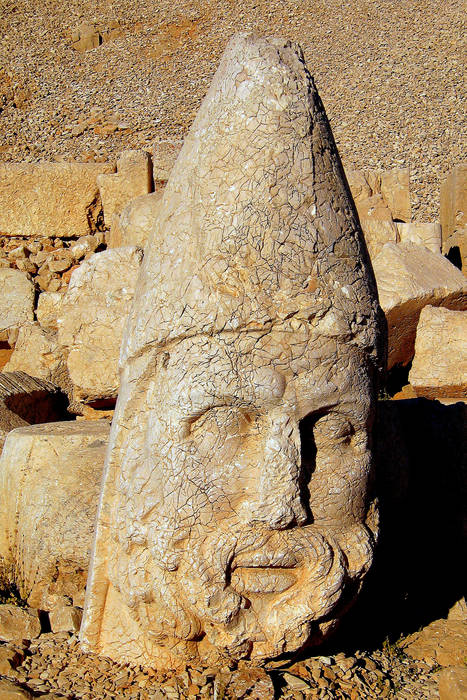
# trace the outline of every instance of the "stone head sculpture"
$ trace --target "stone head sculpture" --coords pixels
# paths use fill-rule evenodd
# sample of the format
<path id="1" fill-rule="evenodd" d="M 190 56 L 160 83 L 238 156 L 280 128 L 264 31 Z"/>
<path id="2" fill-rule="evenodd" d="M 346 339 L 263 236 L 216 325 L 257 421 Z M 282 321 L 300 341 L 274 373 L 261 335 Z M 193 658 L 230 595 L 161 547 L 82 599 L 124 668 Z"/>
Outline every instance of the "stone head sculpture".
<path id="1" fill-rule="evenodd" d="M 287 41 L 240 35 L 231 41 L 172 172 L 146 253 L 121 350 L 121 387 L 111 433 L 81 636 L 84 647 L 120 660 L 168 668 L 195 660 L 212 664 L 225 656 L 262 661 L 323 640 L 356 595 L 372 559 L 377 513 L 371 498 L 371 431 L 376 375 L 382 362 L 383 328 L 374 279 L 358 221 L 324 111 L 299 47 Z"/>

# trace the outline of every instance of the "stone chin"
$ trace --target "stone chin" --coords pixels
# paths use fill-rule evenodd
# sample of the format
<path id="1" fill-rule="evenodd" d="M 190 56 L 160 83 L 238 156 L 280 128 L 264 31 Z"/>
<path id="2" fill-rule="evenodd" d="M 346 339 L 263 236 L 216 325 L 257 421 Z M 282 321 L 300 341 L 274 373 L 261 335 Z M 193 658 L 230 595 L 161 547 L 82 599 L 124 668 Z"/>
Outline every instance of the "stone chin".
<path id="1" fill-rule="evenodd" d="M 177 625 L 173 638 L 160 639 L 161 645 L 171 648 L 177 645 L 177 640 L 196 641 L 199 660 L 212 662 L 215 657 L 246 658 L 259 661 L 293 652 L 322 641 L 337 626 L 337 620 L 352 601 L 361 584 L 364 575 L 371 565 L 376 532 L 365 525 L 357 525 L 347 531 L 333 532 L 312 525 L 283 531 L 260 530 L 243 533 L 234 527 L 187 544 L 176 571 L 162 573 L 164 591 L 173 591 L 173 596 L 165 597 L 166 604 L 171 597 L 176 607 L 168 612 L 162 623 L 148 614 L 148 606 L 139 606 L 133 611 L 143 634 L 154 635 L 156 629 L 168 629 L 167 620 L 172 616 Z M 184 611 L 185 624 L 181 622 L 180 610 Z M 161 609 L 159 604 L 154 613 L 160 617 Z"/>

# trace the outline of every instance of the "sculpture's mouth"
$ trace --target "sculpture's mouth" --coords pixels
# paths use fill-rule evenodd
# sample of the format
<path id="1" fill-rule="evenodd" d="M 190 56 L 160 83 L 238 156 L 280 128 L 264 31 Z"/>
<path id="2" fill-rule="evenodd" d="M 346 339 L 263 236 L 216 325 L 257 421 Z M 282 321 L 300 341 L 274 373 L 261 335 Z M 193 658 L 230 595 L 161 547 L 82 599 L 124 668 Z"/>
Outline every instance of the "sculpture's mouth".
<path id="1" fill-rule="evenodd" d="M 292 568 L 272 567 L 238 567 L 232 572 L 230 586 L 238 593 L 243 595 L 248 594 L 257 594 L 280 593 L 291 587 L 297 583 L 297 574 L 296 570 Z"/>

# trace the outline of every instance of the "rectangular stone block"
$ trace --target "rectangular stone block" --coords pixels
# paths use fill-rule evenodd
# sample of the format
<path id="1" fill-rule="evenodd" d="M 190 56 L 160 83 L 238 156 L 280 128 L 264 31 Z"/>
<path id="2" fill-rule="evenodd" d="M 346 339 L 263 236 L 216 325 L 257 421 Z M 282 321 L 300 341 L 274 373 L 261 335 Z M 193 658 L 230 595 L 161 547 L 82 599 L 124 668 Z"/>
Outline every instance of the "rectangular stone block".
<path id="1" fill-rule="evenodd" d="M 112 164 L 78 163 L 45 163 L 0 163 L 0 236 L 15 236 L 69 237 L 86 235 L 92 233 L 101 210 L 97 178 L 98 174 L 114 172 L 115 168 Z"/>

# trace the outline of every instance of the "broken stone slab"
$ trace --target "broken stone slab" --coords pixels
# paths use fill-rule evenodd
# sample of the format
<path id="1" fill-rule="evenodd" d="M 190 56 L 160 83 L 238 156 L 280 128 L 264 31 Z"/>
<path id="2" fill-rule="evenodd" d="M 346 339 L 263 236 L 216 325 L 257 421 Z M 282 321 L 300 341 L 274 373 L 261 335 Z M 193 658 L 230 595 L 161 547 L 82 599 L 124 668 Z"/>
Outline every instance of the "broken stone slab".
<path id="1" fill-rule="evenodd" d="M 416 222 L 404 223 L 396 223 L 399 243 L 412 243 L 424 246 L 435 253 L 440 253 L 442 248 L 441 231 L 441 225 L 438 223 L 420 223 Z"/>
<path id="2" fill-rule="evenodd" d="M 58 387 L 72 399 L 72 387 L 66 364 L 64 352 L 58 341 L 56 332 L 42 328 L 38 323 L 34 322 L 23 325 L 19 332 L 15 347 L 13 352 L 4 368 L 4 372 L 24 372 L 32 377 L 50 382 Z"/>
<path id="3" fill-rule="evenodd" d="M 12 604 L 4 604 L 0 606 L 0 640 L 7 641 L 20 641 L 24 639 L 33 639 L 39 636 L 41 632 L 41 626 L 39 618 L 38 611 L 30 608 L 22 608 Z"/>
<path id="4" fill-rule="evenodd" d="M 121 153 L 117 160 L 117 172 L 113 174 L 100 174 L 97 178 L 104 214 L 104 220 L 107 228 L 111 228 L 126 205 L 135 198 L 149 193 L 152 188 L 152 167 L 149 153 L 139 150 L 129 150 Z"/>
<path id="5" fill-rule="evenodd" d="M 33 321 L 34 317 L 34 296 L 35 298 L 34 286 L 30 279 L 29 275 L 22 271 L 9 268 L 0 268 L 0 341 L 9 341 L 12 345 L 16 340 L 18 330 L 26 323 Z"/>
<path id="6" fill-rule="evenodd" d="M 149 237 L 155 226 L 155 222 L 159 213 L 163 194 L 162 189 L 133 199 L 124 209 L 118 219 L 112 227 L 107 238 L 108 246 L 112 248 L 124 246 L 135 246 L 144 249 Z"/>
<path id="7" fill-rule="evenodd" d="M 440 196 L 440 217 L 442 229 L 443 245 L 443 252 L 447 253 L 445 242 L 453 234 L 459 229 L 467 227 L 467 163 L 462 163 L 452 169 L 441 185 Z"/>
<path id="8" fill-rule="evenodd" d="M 93 421 L 85 422 L 67 421 L 19 428 L 8 434 L 0 460 L 0 569 L 1 577 L 18 588 L 21 595 L 31 606 L 46 609 L 51 595 L 77 596 L 85 587 L 105 453 L 109 432 L 108 421 Z"/>
<path id="9" fill-rule="evenodd" d="M 450 261 L 465 273 L 467 275 L 467 225 L 458 229 L 445 239 L 443 241 L 443 251 Z"/>
<path id="10" fill-rule="evenodd" d="M 415 633 L 408 638 L 404 645 L 405 652 L 413 658 L 433 663 L 437 663 L 442 666 L 454 666 L 463 664 L 467 655 L 467 620 L 454 620 L 438 619 L 429 624 L 419 632 Z"/>
<path id="11" fill-rule="evenodd" d="M 409 376 L 409 380 L 417 395 L 429 398 L 467 398 L 467 311 L 455 311 L 440 307 L 426 306 L 421 312 L 417 328 L 415 344 L 415 354 Z"/>
<path id="12" fill-rule="evenodd" d="M 253 659 L 257 664 L 320 642 L 337 626 L 344 608 L 356 594 L 371 563 L 376 534 L 377 507 L 370 491 L 372 456 L 370 452 L 376 378 L 384 360 L 385 325 L 363 236 L 324 109 L 298 45 L 288 41 L 239 34 L 228 47 L 168 180 L 137 284 L 120 352 L 121 384 L 112 428 L 81 633 L 84 649 L 122 661 L 168 670 L 196 662 L 222 666 L 233 658 Z M 303 491 L 303 459 L 307 460 L 307 490 Z"/>
<path id="13" fill-rule="evenodd" d="M 417 324 L 422 308 L 428 305 L 437 306 L 460 310 L 467 308 L 467 281 L 464 275 L 442 255 L 433 252 L 424 247 L 411 243 L 388 243 L 372 261 L 377 283 L 380 303 L 386 315 L 388 326 L 388 369 L 397 364 L 407 365 L 413 357 Z"/>
<path id="14" fill-rule="evenodd" d="M 10 680 L 4 679 L 0 679 L 0 700 L 33 700 L 33 694 L 26 689 L 21 685 L 17 684 Z"/>
<path id="15" fill-rule="evenodd" d="M 141 249 L 129 246 L 107 250 L 93 255 L 74 271 L 61 305 L 61 311 L 58 321 L 58 342 L 64 349 L 68 371 L 73 387 L 73 399 L 81 404 L 117 398 L 119 384 L 118 371 L 118 357 L 125 323 L 143 256 Z"/>
<path id="16" fill-rule="evenodd" d="M 65 411 L 65 400 L 58 387 L 49 382 L 32 377 L 23 372 L 0 372 L 0 453 L 8 433 L 15 428 L 32 424 L 56 421 L 62 418 Z"/>
<path id="17" fill-rule="evenodd" d="M 65 238 L 90 234 L 95 230 L 98 217 L 102 209 L 97 182 L 97 178 L 101 174 L 114 172 L 115 168 L 112 164 L 100 163 L 0 163 L 0 230 L 3 236 L 28 236 Z"/>

